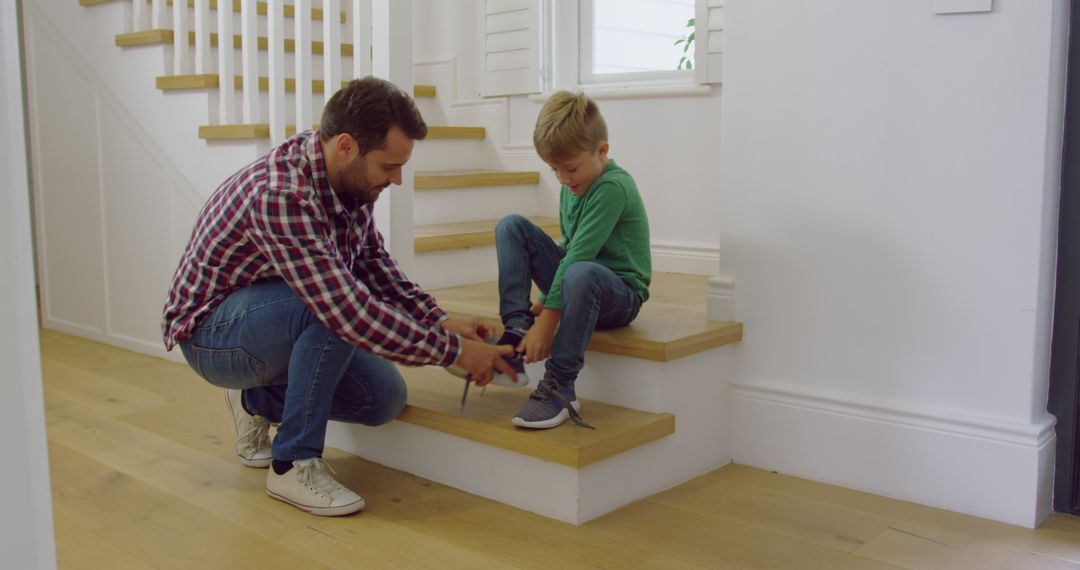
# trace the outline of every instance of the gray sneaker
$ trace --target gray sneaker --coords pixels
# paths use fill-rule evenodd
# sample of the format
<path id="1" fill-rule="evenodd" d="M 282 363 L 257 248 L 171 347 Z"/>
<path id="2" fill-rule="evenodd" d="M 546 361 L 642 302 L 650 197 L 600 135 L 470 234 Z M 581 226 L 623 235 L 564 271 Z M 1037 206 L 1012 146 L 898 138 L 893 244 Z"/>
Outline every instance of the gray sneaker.
<path id="1" fill-rule="evenodd" d="M 547 373 L 539 383 L 536 389 L 525 402 L 512 419 L 512 423 L 516 426 L 535 429 L 544 429 L 556 427 L 568 419 L 580 426 L 592 429 L 596 429 L 582 420 L 579 414 L 580 404 L 577 400 L 573 388 L 561 388 L 551 374 Z"/>

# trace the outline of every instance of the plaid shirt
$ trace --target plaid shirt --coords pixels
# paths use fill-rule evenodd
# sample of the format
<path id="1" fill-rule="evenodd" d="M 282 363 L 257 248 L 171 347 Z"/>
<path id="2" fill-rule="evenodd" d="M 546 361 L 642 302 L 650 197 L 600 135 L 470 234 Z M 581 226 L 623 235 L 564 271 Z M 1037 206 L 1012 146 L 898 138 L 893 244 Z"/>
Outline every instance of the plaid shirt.
<path id="1" fill-rule="evenodd" d="M 432 297 L 406 278 L 384 248 L 382 237 L 374 225 L 373 204 L 359 204 L 350 196 L 341 196 L 331 190 L 317 130 L 299 134 L 229 178 L 213 194 L 196 219 L 192 235 L 172 281 L 163 316 L 164 343 L 168 350 L 188 339 L 201 318 L 210 314 L 230 293 L 265 278 L 283 278 L 325 326 L 346 341 L 379 356 L 408 365 L 451 365 L 460 353 L 460 338 L 437 325 L 445 316 Z"/>

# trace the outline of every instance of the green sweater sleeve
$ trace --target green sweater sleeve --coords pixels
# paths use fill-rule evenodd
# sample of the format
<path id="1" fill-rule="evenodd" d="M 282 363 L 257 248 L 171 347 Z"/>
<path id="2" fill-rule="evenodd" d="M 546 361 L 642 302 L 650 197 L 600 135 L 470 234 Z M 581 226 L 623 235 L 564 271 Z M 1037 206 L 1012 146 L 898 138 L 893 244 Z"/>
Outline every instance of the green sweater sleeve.
<path id="1" fill-rule="evenodd" d="M 626 197 L 619 184 L 604 182 L 593 188 L 583 199 L 587 201 L 581 205 L 580 217 L 576 223 L 572 235 L 567 236 L 567 228 L 563 227 L 566 252 L 558 267 L 550 288 L 543 300 L 545 308 L 561 309 L 563 304 L 561 285 L 566 269 L 572 264 L 579 261 L 593 261 L 612 233 L 626 206 Z"/>

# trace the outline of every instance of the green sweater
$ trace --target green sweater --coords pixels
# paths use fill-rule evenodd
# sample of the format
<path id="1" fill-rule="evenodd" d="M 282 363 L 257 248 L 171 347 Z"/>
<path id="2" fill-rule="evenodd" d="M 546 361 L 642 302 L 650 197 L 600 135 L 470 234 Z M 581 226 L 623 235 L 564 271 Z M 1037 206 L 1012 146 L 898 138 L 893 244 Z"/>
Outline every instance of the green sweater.
<path id="1" fill-rule="evenodd" d="M 640 296 L 643 302 L 649 298 L 649 285 L 651 281 L 651 253 L 648 221 L 645 209 L 635 183 L 630 174 L 611 159 L 604 171 L 581 197 L 574 195 L 567 186 L 562 186 L 560 197 L 560 229 L 564 237 L 562 246 L 567 253 L 559 265 L 547 295 L 540 297 L 546 308 L 561 309 L 563 305 L 561 286 L 566 269 L 573 263 L 580 261 L 594 261 L 612 270 Z"/>

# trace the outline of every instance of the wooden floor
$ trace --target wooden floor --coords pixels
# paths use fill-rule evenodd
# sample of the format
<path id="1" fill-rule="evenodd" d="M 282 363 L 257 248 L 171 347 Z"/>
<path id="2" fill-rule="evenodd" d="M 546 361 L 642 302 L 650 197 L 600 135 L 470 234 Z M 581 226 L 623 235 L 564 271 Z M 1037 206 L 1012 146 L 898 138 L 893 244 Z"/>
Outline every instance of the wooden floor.
<path id="1" fill-rule="evenodd" d="M 265 471 L 244 468 L 233 458 L 231 430 L 221 393 L 198 379 L 184 366 L 43 330 L 42 345 L 47 422 L 58 554 L 61 568 L 111 569 L 142 568 L 212 569 L 419 568 L 650 568 L 991 569 L 1080 568 L 1080 520 L 1057 515 L 1034 531 L 732 464 L 580 527 L 553 521 L 328 449 L 327 458 L 342 481 L 365 496 L 368 507 L 359 515 L 335 519 L 313 517 L 265 497 Z"/>

